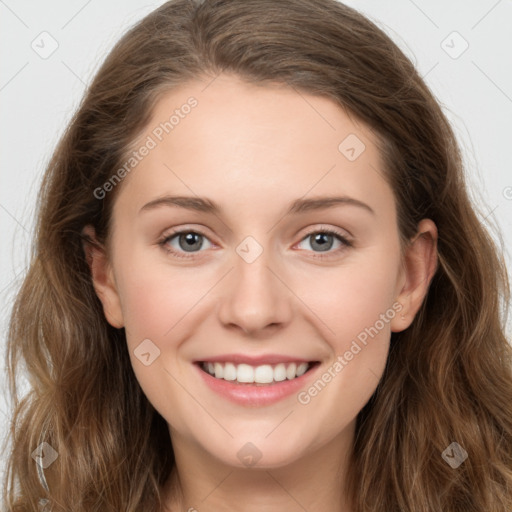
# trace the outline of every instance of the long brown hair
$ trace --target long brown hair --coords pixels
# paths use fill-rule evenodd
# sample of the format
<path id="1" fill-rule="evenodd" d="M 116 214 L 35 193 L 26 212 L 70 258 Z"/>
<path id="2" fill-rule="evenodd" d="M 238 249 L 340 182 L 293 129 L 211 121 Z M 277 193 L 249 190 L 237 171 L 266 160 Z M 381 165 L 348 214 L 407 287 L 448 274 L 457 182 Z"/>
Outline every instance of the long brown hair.
<path id="1" fill-rule="evenodd" d="M 42 181 L 31 264 L 14 303 L 8 336 L 7 357 L 10 389 L 14 402 L 9 458 L 4 486 L 5 510 L 25 512 L 35 510 L 47 500 L 48 510 L 85 512 L 156 511 L 162 506 L 161 490 L 175 462 L 167 424 L 146 399 L 132 371 L 124 331 L 108 325 L 93 287 L 83 248 L 82 227 L 93 224 L 99 241 L 109 246 L 112 205 L 122 183 L 100 201 L 93 192 L 107 182 L 126 158 L 126 152 L 148 121 L 155 102 L 166 91 L 194 79 L 229 72 L 257 84 L 283 83 L 300 91 L 330 98 L 372 128 L 377 133 L 387 178 L 395 194 L 401 239 L 413 237 L 419 220 L 430 217 L 438 227 L 438 268 L 422 306 L 409 329 L 392 335 L 388 365 L 374 395 L 359 414 L 347 488 L 355 511 L 474 512 L 509 512 L 512 508 L 512 393 L 511 348 L 505 336 L 505 316 L 509 303 L 509 285 L 503 259 L 468 196 L 460 150 L 447 118 L 410 61 L 378 27 L 356 11 L 333 0 L 175 0 L 163 5 L 130 29 L 110 53 L 94 79 L 55 152 Z M 42 476 L 31 454 L 44 441 L 59 454 Z M 455 470 L 440 455 L 454 441 L 468 453 L 468 459 Z M 16 393 L 21 363 L 25 364 L 31 390 L 19 401 Z"/>

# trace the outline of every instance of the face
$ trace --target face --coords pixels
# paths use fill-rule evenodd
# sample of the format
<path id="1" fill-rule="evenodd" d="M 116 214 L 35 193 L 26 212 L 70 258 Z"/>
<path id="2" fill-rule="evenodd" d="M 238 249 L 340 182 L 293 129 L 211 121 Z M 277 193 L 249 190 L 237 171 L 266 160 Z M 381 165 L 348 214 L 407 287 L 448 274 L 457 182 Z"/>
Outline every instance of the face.
<path id="1" fill-rule="evenodd" d="M 284 86 L 256 86 L 222 74 L 211 83 L 199 81 L 181 86 L 161 98 L 145 131 L 134 146 L 138 160 L 122 180 L 114 206 L 110 261 L 93 253 L 93 278 L 108 321 L 116 327 L 125 327 L 133 369 L 147 398 L 168 423 L 175 448 L 187 446 L 203 456 L 238 468 L 251 461 L 265 467 L 280 467 L 328 446 L 335 447 L 352 438 L 356 416 L 375 391 L 386 362 L 391 332 L 406 328 L 419 307 L 433 270 L 431 253 L 421 238 L 402 261 L 393 192 L 383 177 L 383 170 L 373 132 L 330 100 L 298 92 Z M 423 231 L 436 229 L 422 223 Z"/>

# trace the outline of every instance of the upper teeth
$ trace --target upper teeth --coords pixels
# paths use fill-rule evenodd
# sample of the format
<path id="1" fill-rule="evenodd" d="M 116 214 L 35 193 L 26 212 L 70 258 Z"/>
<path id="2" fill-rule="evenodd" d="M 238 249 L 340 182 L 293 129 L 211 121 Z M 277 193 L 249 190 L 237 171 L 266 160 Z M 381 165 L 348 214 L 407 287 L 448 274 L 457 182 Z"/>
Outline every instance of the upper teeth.
<path id="1" fill-rule="evenodd" d="M 280 363 L 274 366 L 266 364 L 254 367 L 247 364 L 219 363 L 206 362 L 202 364 L 203 369 L 216 378 L 243 383 L 270 383 L 274 381 L 278 382 L 287 379 L 291 380 L 302 375 L 307 371 L 309 364 L 305 363 L 295 364 L 297 363 Z"/>

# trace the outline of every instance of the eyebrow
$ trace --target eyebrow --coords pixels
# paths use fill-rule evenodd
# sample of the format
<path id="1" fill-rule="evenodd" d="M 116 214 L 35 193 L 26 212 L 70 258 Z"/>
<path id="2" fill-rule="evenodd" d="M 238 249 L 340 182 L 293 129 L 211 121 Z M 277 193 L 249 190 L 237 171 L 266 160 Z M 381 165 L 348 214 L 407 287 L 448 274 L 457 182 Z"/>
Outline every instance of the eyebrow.
<path id="1" fill-rule="evenodd" d="M 206 198 L 187 196 L 171 196 L 167 195 L 153 200 L 144 205 L 141 209 L 139 213 L 155 209 L 163 206 L 178 207 L 200 212 L 208 213 L 217 215 L 221 213 L 221 207 L 214 202 Z M 375 211 L 367 204 L 357 199 L 346 196 L 330 196 L 310 199 L 298 199 L 292 202 L 286 214 L 287 215 L 319 210 L 345 205 L 357 206 L 375 215 Z"/>

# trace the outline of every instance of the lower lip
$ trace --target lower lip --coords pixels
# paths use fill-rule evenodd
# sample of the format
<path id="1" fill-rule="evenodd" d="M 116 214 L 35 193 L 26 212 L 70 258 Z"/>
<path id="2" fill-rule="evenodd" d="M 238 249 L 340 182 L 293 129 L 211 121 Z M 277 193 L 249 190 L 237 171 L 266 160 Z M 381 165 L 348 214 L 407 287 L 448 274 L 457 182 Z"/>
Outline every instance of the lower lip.
<path id="1" fill-rule="evenodd" d="M 223 379 L 218 379 L 212 376 L 201 368 L 199 364 L 194 364 L 207 385 L 214 391 L 233 402 L 241 405 L 258 407 L 272 404 L 277 402 L 299 392 L 299 391 L 316 371 L 319 365 L 316 362 L 315 365 L 302 375 L 291 380 L 286 380 L 273 384 L 262 385 L 246 384 L 241 384 L 234 381 L 227 381 Z"/>

